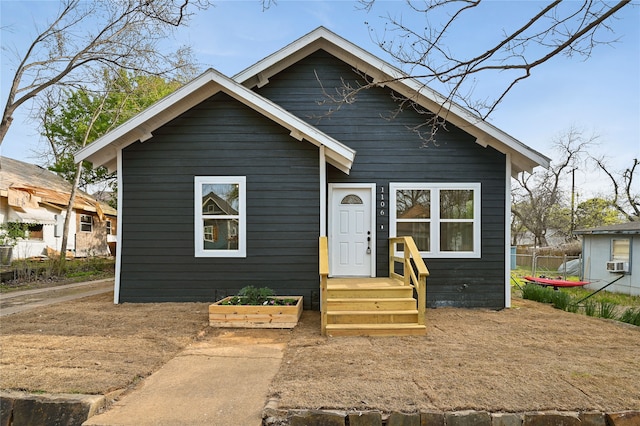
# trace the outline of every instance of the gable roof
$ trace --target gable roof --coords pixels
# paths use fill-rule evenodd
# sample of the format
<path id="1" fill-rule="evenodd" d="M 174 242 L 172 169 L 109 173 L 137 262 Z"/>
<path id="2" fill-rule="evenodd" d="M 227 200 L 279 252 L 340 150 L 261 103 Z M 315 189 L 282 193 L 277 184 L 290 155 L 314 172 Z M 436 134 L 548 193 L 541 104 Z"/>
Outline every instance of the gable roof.
<path id="1" fill-rule="evenodd" d="M 346 173 L 350 171 L 356 152 L 270 101 L 213 69 L 209 69 L 198 77 L 129 120 L 76 153 L 74 158 L 78 162 L 84 160 L 92 162 L 94 167 L 105 166 L 111 171 L 117 169 L 117 151 L 137 141 L 145 142 L 153 137 L 153 131 L 215 94 L 221 92 L 225 93 L 289 130 L 292 137 L 300 141 L 306 140 L 317 146 L 325 146 L 325 155 L 326 161 Z"/>
<path id="2" fill-rule="evenodd" d="M 70 183 L 58 175 L 40 166 L 5 157 L 0 157 L 0 196 L 8 198 L 11 191 L 18 191 L 22 193 L 28 193 L 31 201 L 59 208 L 68 205 L 70 194 L 72 187 Z M 78 191 L 73 208 L 93 212 L 100 211 L 107 215 L 116 216 L 118 212 L 108 205 L 100 202 L 95 198 L 82 191 Z"/>
<path id="3" fill-rule="evenodd" d="M 212 191 L 203 197 L 203 200 L 202 204 L 203 208 L 210 201 L 215 204 L 218 208 L 220 212 L 222 212 L 226 215 L 237 215 L 240 213 L 235 209 L 234 209 L 232 205 L 214 192 Z"/>
<path id="4" fill-rule="evenodd" d="M 444 96 L 415 79 L 411 78 L 399 69 L 375 56 L 323 27 L 320 27 L 234 76 L 233 79 L 250 88 L 268 85 L 269 78 L 319 49 L 323 49 L 356 69 L 413 101 L 432 112 L 444 110 L 443 118 L 475 137 L 477 143 L 484 147 L 490 146 L 502 153 L 511 155 L 512 174 L 524 171 L 530 172 L 537 166 L 549 167 L 550 159 L 538 152 L 462 107 L 448 100 Z"/>
<path id="5" fill-rule="evenodd" d="M 633 222 L 611 225 L 604 226 L 586 229 L 578 229 L 573 231 L 574 234 L 581 235 L 603 235 L 636 234 L 640 234 L 640 221 L 633 221 Z"/>

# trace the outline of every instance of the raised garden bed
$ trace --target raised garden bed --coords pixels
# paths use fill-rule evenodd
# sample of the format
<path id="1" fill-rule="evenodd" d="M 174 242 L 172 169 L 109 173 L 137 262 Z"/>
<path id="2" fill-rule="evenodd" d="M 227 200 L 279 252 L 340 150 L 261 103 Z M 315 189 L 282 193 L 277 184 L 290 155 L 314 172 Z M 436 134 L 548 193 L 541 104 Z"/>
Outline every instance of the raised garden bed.
<path id="1" fill-rule="evenodd" d="M 273 296 L 272 300 L 295 300 L 295 304 L 291 305 L 280 305 L 276 304 L 258 305 L 248 305 L 228 304 L 235 296 L 230 296 L 209 306 L 209 322 L 211 327 L 244 328 L 291 328 L 295 327 L 302 313 L 303 300 L 303 296 Z"/>

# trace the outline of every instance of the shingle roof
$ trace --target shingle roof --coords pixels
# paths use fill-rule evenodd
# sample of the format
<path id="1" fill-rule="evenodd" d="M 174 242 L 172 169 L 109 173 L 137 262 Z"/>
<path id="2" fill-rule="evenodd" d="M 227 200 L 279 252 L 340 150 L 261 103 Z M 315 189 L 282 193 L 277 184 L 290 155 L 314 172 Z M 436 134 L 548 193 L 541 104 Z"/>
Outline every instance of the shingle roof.
<path id="1" fill-rule="evenodd" d="M 3 196 L 7 196 L 9 188 L 28 192 L 37 197 L 43 202 L 64 206 L 68 204 L 71 188 L 71 184 L 56 174 L 40 166 L 5 157 L 0 157 L 0 192 Z M 76 196 L 75 208 L 95 212 L 97 199 L 80 190 Z M 100 207 L 105 214 L 113 216 L 117 214 L 116 210 L 101 202 Z"/>
<path id="2" fill-rule="evenodd" d="M 502 153 L 510 155 L 513 175 L 523 170 L 530 172 L 537 166 L 549 167 L 550 159 L 481 118 L 467 109 L 451 101 L 441 94 L 408 75 L 398 68 L 321 26 L 234 76 L 233 79 L 248 87 L 260 87 L 268 83 L 270 77 L 292 64 L 317 50 L 322 49 L 342 60 L 360 72 L 368 75 L 374 81 L 381 82 L 422 107 L 439 114 L 448 121 L 476 137 L 476 142 L 482 146 L 490 146 Z"/>
<path id="3" fill-rule="evenodd" d="M 158 102 L 112 131 L 76 153 L 76 161 L 86 160 L 92 162 L 95 167 L 103 165 L 112 171 L 117 169 L 116 151 L 139 140 L 143 142 L 153 137 L 153 131 L 198 103 L 221 90 L 289 129 L 292 136 L 300 140 L 304 139 L 318 146 L 322 145 L 327 148 L 326 160 L 348 174 L 356 154 L 353 150 L 249 89 L 267 84 L 269 77 L 305 56 L 321 48 L 377 80 L 382 81 L 394 90 L 428 109 L 438 111 L 444 108 L 446 119 L 475 137 L 478 144 L 491 147 L 509 156 L 513 175 L 523 170 L 530 171 L 537 166 L 549 167 L 550 159 L 458 105 L 448 101 L 445 97 L 404 74 L 397 68 L 342 38 L 322 26 L 236 75 L 231 79 L 212 69 Z"/>
<path id="4" fill-rule="evenodd" d="M 640 221 L 633 221 L 635 222 L 621 223 L 623 224 L 610 225 L 586 229 L 578 229 L 574 231 L 574 234 L 579 235 L 602 234 L 640 234 Z"/>

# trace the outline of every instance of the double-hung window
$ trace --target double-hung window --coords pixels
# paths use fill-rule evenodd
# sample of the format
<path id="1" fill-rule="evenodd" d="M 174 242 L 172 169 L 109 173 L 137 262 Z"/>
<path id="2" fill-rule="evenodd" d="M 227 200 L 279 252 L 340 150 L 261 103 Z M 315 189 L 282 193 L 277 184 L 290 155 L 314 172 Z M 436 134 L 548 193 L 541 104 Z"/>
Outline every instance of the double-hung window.
<path id="1" fill-rule="evenodd" d="M 246 177 L 242 176 L 197 176 L 195 180 L 195 257 L 246 257 Z"/>
<path id="2" fill-rule="evenodd" d="M 418 183 L 390 183 L 390 236 L 411 236 L 422 254 L 429 257 L 452 258 L 479 258 L 481 254 L 480 227 L 480 215 L 481 185 L 477 183 L 434 184 Z"/>
<path id="3" fill-rule="evenodd" d="M 92 216 L 88 215 L 81 215 L 80 218 L 80 231 L 83 232 L 92 232 L 93 226 L 93 220 Z"/>

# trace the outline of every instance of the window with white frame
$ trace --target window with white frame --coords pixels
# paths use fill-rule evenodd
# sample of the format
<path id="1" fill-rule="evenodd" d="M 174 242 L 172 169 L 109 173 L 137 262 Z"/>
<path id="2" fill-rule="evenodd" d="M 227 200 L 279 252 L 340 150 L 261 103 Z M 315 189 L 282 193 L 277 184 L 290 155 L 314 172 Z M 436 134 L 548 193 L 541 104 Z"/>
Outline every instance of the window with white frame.
<path id="1" fill-rule="evenodd" d="M 611 246 L 611 260 L 619 262 L 629 262 L 630 260 L 631 244 L 630 239 L 626 238 L 620 239 L 612 239 Z"/>
<path id="2" fill-rule="evenodd" d="M 481 222 L 480 213 L 481 187 L 480 183 L 433 184 L 421 183 L 389 183 L 390 201 L 390 236 L 412 236 L 422 254 L 430 257 L 477 258 L 481 256 L 480 226 Z"/>
<path id="3" fill-rule="evenodd" d="M 225 176 L 221 177 L 213 176 L 197 176 L 195 180 L 195 257 L 246 257 L 246 177 L 242 176 L 237 177 Z"/>
<path id="4" fill-rule="evenodd" d="M 92 232 L 93 223 L 92 216 L 88 215 L 81 215 L 80 218 L 80 231 L 83 232 Z"/>

